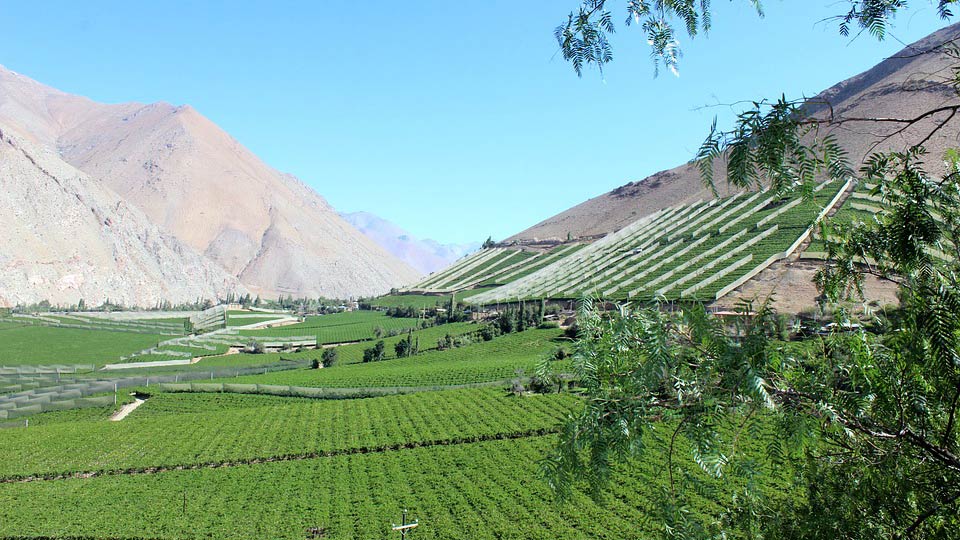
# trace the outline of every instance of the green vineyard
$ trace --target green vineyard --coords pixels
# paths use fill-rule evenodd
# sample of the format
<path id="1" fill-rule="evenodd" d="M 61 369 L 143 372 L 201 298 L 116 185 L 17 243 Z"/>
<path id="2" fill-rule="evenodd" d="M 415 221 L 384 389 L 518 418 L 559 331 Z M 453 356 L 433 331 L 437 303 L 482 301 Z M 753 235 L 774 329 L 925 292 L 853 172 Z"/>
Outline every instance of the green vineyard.
<path id="1" fill-rule="evenodd" d="M 788 256 L 810 235 L 814 223 L 836 202 L 848 185 L 833 182 L 820 185 L 812 197 L 780 197 L 768 192 L 744 194 L 691 205 L 668 208 L 640 220 L 548 266 L 503 286 L 471 297 L 468 301 L 477 305 L 537 298 L 574 299 L 587 295 L 612 300 L 635 298 L 647 300 L 660 297 L 672 300 L 683 298 L 711 300 L 721 296 L 773 262 Z"/>
<path id="2" fill-rule="evenodd" d="M 582 249 L 584 244 L 569 244 L 559 246 L 547 251 L 537 251 L 518 248 L 490 248 L 479 251 L 464 258 L 445 269 L 429 276 L 424 280 L 413 286 L 409 287 L 407 291 L 416 292 L 445 293 L 483 287 L 489 287 L 509 283 L 550 265 Z"/>

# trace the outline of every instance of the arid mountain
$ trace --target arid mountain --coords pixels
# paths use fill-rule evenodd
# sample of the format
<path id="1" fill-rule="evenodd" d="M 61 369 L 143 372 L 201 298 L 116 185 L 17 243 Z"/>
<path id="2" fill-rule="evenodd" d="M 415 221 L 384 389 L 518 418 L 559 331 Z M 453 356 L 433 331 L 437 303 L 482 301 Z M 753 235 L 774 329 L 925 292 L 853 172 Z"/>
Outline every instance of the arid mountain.
<path id="1" fill-rule="evenodd" d="M 2 127 L 0 131 L 0 214 L 4 225 L 0 229 L 0 307 L 48 300 L 56 304 L 73 305 L 83 298 L 88 305 L 98 305 L 108 300 L 131 306 L 152 306 L 163 300 L 182 303 L 246 292 L 238 280 L 155 225 L 141 211 L 122 200 L 117 194 L 66 163 L 54 152 L 25 139 L 10 128 Z"/>
<path id="2" fill-rule="evenodd" d="M 946 105 L 960 102 L 949 80 L 952 76 L 949 66 L 956 62 L 945 55 L 943 44 L 960 37 L 960 23 L 942 29 L 913 44 L 869 70 L 836 85 L 810 100 L 810 111 L 822 117 L 832 114 L 837 118 L 887 118 L 912 119 L 924 112 Z M 569 234 L 574 237 L 588 237 L 602 235 L 618 230 L 638 219 L 662 208 L 712 198 L 711 192 L 703 186 L 697 169 L 688 163 L 675 168 L 660 172 L 637 182 L 632 182 L 607 193 L 591 199 L 539 223 L 511 237 L 506 241 L 564 239 Z M 921 121 L 901 134 L 894 134 L 904 126 L 897 123 L 853 122 L 843 123 L 832 131 L 848 153 L 851 165 L 857 169 L 864 157 L 876 151 L 898 149 L 920 142 L 937 122 L 946 121 L 944 129 L 924 144 L 932 158 L 928 160 L 931 171 L 941 166 L 939 161 L 945 148 L 960 145 L 956 136 L 960 128 L 960 119 L 952 117 L 949 109 Z"/>
<path id="3" fill-rule="evenodd" d="M 119 194 L 122 199 L 143 211 L 153 222 L 225 269 L 255 294 L 342 297 L 378 294 L 415 280 L 418 274 L 340 218 L 321 196 L 295 178 L 272 169 L 209 120 L 189 106 L 177 107 L 163 103 L 106 105 L 51 89 L 26 77 L 0 68 L 0 127 L 7 125 L 31 138 L 38 145 L 56 152 L 62 159 Z"/>
<path id="4" fill-rule="evenodd" d="M 441 244 L 431 239 L 418 239 L 393 223 L 368 212 L 341 213 L 343 218 L 390 253 L 425 275 L 446 267 L 464 256 L 481 248 L 481 242 L 462 244 Z"/>

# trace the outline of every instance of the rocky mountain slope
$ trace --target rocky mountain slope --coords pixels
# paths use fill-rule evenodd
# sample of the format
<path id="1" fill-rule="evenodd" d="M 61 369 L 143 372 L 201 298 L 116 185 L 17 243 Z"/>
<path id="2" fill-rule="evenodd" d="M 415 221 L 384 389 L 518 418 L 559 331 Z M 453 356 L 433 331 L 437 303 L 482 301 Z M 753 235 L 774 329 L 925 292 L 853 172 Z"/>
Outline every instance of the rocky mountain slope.
<path id="1" fill-rule="evenodd" d="M 377 294 L 413 281 L 419 274 L 344 221 L 321 196 L 295 178 L 272 169 L 208 119 L 189 106 L 177 107 L 165 103 L 104 105 L 53 89 L 0 67 L 0 126 L 10 126 L 103 184 L 185 244 L 218 264 L 254 294 L 341 297 Z"/>
<path id="2" fill-rule="evenodd" d="M 46 299 L 57 304 L 73 305 L 83 298 L 88 305 L 99 305 L 107 299 L 127 305 L 152 306 L 163 300 L 181 303 L 245 292 L 239 281 L 155 225 L 141 212 L 124 201 L 113 192 L 61 160 L 55 152 L 32 142 L 4 126 L 0 131 L 0 210 L 4 225 L 0 230 L 0 306 L 35 303 Z"/>
<path id="3" fill-rule="evenodd" d="M 880 117 L 909 119 L 940 106 L 960 102 L 949 81 L 952 76 L 950 68 L 957 61 L 946 56 L 943 44 L 960 38 L 960 23 L 944 28 L 913 44 L 869 70 L 828 89 L 809 101 L 810 111 L 822 117 L 833 114 L 837 117 Z M 688 163 L 678 167 L 660 172 L 637 182 L 633 182 L 591 199 L 539 223 L 509 238 L 507 242 L 566 238 L 568 233 L 574 237 L 588 237 L 608 234 L 662 208 L 712 198 L 711 192 L 703 186 L 697 169 Z M 928 118 L 900 134 L 893 135 L 903 125 L 891 123 L 850 122 L 835 128 L 833 133 L 848 152 L 851 165 L 857 169 L 864 157 L 875 151 L 903 148 L 921 141 L 936 122 L 947 121 L 946 127 L 924 144 L 929 152 L 931 170 L 935 170 L 945 148 L 958 145 L 956 136 L 960 128 L 960 119 L 951 117 L 948 110 Z"/>
<path id="4" fill-rule="evenodd" d="M 344 219 L 393 255 L 425 275 L 446 267 L 464 256 L 477 250 L 482 246 L 480 242 L 461 244 L 443 244 L 431 239 L 418 239 L 393 223 L 368 212 L 341 213 Z"/>

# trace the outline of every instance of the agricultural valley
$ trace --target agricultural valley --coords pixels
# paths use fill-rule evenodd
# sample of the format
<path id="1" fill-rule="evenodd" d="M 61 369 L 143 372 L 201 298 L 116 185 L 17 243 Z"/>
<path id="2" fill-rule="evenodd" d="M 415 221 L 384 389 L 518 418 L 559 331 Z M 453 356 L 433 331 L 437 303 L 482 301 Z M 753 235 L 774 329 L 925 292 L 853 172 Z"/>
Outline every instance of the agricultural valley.
<path id="1" fill-rule="evenodd" d="M 957 398 L 930 388 L 953 388 L 958 362 L 933 384 L 910 379 L 918 404 L 883 402 L 877 380 L 888 368 L 816 364 L 811 358 L 837 359 L 846 348 L 861 352 L 913 319 L 901 312 L 904 282 L 867 248 L 844 259 L 836 245 L 910 207 L 946 230 L 958 230 L 957 215 L 908 205 L 879 178 L 818 167 L 807 183 L 789 190 L 767 178 L 739 188 L 719 179 L 736 165 L 720 164 L 711 188 L 696 163 L 684 164 L 583 202 L 552 217 L 527 215 L 532 226 L 498 241 L 446 244 L 420 239 L 370 213 L 340 213 L 311 186 L 273 168 L 192 107 L 135 103 L 108 104 L 60 91 L 0 66 L 0 476 L 0 539 L 18 540 L 639 538 L 879 538 L 918 523 L 898 538 L 960 538 L 960 471 L 953 466 L 960 442 L 952 413 L 937 457 L 950 463 L 939 470 L 917 449 L 896 475 L 905 493 L 900 514 L 880 495 L 852 511 L 838 502 L 818 537 L 790 524 L 829 504 L 828 491 L 882 490 L 865 480 L 815 478 L 811 463 L 824 454 L 839 468 L 866 454 L 885 468 L 884 440 L 864 451 L 835 442 L 885 429 L 879 424 L 844 425 L 844 411 L 878 405 L 919 415 Z M 805 102 L 805 113 L 826 123 L 836 115 L 920 119 L 906 130 L 894 123 L 863 131 L 840 124 L 827 134 L 856 171 L 876 152 L 896 151 L 923 138 L 925 175 L 955 178 L 960 119 L 922 113 L 937 106 L 957 113 L 956 57 L 942 52 L 960 39 L 960 25 L 953 24 Z M 911 254 L 924 262 L 906 270 L 957 268 L 958 246 L 948 234 Z M 850 293 L 831 304 L 824 268 L 866 269 Z M 805 402 L 821 373 L 838 385 L 836 410 Z M 701 385 L 689 382 L 727 360 L 738 366 Z M 603 471 L 597 484 L 589 474 L 567 476 L 568 467 Z M 771 375 L 789 365 L 788 391 Z M 924 427 L 937 434 L 947 416 L 938 416 Z M 942 320 L 932 316 L 917 326 L 935 327 Z"/>

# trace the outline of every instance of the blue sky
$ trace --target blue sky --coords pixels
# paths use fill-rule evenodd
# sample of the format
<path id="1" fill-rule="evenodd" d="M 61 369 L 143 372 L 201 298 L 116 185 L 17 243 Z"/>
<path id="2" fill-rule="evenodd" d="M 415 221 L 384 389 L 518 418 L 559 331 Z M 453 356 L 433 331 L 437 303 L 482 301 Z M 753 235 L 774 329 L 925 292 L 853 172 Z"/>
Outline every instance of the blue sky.
<path id="1" fill-rule="evenodd" d="M 733 117 L 730 107 L 713 105 L 765 97 L 811 95 L 869 67 L 913 41 L 944 25 L 927 0 L 915 0 L 913 9 L 900 15 L 890 37 L 880 44 L 866 34 L 855 40 L 838 36 L 835 23 L 818 21 L 842 11 L 846 3 L 835 0 L 765 0 L 766 19 L 759 19 L 745 0 L 714 2 L 714 28 L 708 37 L 680 38 L 685 53 L 679 78 L 664 73 L 655 79 L 645 43 L 637 28 L 618 27 L 614 62 L 602 77 L 594 71 L 579 79 L 558 54 L 551 30 L 579 3 L 575 0 L 385 1 L 245 2 L 241 1 L 49 2 L 0 2 L 0 23 L 4 29 L 0 64 L 52 86 L 103 102 L 156 101 L 193 105 L 275 168 L 296 174 L 342 211 L 370 210 L 417 235 L 451 243 L 505 237 L 586 199 L 691 159 L 715 114 L 723 127 Z M 620 21 L 625 0 L 611 0 Z"/>

